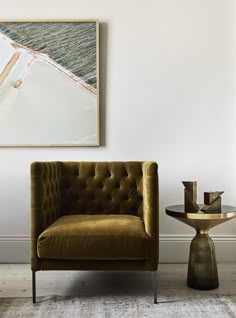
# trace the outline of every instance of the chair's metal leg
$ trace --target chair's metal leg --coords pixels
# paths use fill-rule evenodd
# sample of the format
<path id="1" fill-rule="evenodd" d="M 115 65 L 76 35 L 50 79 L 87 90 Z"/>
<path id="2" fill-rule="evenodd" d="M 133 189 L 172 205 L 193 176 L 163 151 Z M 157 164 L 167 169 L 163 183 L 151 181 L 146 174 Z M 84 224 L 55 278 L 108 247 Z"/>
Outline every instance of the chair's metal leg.
<path id="1" fill-rule="evenodd" d="M 32 302 L 35 303 L 36 303 L 36 272 L 34 271 L 32 271 Z"/>
<path id="2" fill-rule="evenodd" d="M 158 270 L 154 271 L 153 270 L 152 275 L 153 290 L 154 292 L 154 304 L 157 304 L 157 271 Z"/>

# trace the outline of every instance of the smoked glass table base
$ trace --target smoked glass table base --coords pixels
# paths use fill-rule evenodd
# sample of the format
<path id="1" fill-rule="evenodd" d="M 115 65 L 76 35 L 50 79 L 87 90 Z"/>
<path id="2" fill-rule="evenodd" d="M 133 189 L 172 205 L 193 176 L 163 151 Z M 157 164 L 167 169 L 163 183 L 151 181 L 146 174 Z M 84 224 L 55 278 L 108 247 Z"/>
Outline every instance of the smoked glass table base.
<path id="1" fill-rule="evenodd" d="M 191 243 L 190 249 L 188 269 L 187 284 L 190 287 L 201 290 L 208 290 L 218 288 L 219 284 L 217 266 L 215 254 L 215 250 L 214 243 L 208 234 L 203 234 L 197 233 L 193 239 Z"/>

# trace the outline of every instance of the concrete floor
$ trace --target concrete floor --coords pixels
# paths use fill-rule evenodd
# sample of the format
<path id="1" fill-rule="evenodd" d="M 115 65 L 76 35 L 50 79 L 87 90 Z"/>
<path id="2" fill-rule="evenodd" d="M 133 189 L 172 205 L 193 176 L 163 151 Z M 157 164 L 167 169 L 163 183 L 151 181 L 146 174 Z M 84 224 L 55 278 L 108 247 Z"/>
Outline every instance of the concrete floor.
<path id="1" fill-rule="evenodd" d="M 64 271 L 46 271 L 44 272 L 37 272 L 36 276 L 37 284 L 37 296 L 46 296 L 55 295 L 89 297 L 89 296 L 124 295 L 152 295 L 151 272 L 120 272 Z M 236 294 L 236 264 L 219 264 L 218 267 L 220 286 L 218 289 L 207 291 L 199 291 L 186 287 L 187 264 L 160 264 L 158 274 L 158 296 L 163 297 L 171 292 L 172 295 L 180 297 L 185 294 L 209 293 L 214 294 Z M 31 272 L 29 264 L 0 264 L 0 298 L 7 297 L 27 297 L 31 296 Z"/>

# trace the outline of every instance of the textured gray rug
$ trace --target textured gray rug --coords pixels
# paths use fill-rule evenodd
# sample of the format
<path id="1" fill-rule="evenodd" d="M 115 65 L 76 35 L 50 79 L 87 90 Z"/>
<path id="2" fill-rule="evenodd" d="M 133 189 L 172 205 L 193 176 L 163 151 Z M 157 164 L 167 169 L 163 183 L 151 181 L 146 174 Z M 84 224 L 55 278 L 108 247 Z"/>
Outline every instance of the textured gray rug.
<path id="1" fill-rule="evenodd" d="M 130 296 L 96 297 L 64 297 L 60 296 L 44 297 L 38 297 L 36 305 L 32 305 L 31 298 L 0 298 L 0 318 L 25 318 L 40 317 L 48 318 L 52 317 L 59 318 L 71 318 L 75 317 L 82 318 L 148 318 L 173 318 L 204 318 L 231 318 L 236 317 L 236 295 L 200 295 L 189 296 L 181 297 L 183 296 L 170 295 L 170 297 L 159 297 L 159 303 L 155 305 L 152 302 L 152 298 L 147 296 L 138 297 Z"/>

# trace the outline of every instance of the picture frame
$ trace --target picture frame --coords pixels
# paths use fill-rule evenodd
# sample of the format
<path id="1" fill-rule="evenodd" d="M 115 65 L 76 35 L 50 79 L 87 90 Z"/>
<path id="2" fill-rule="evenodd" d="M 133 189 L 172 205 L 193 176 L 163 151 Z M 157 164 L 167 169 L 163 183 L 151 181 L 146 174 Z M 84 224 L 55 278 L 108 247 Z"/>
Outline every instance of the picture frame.
<path id="1" fill-rule="evenodd" d="M 99 21 L 95 19 L 58 19 L 48 20 L 42 19 L 28 20 L 0 20 L 0 52 L 2 52 L 0 62 L 0 147 L 24 147 L 99 146 L 100 142 L 99 115 Z"/>

